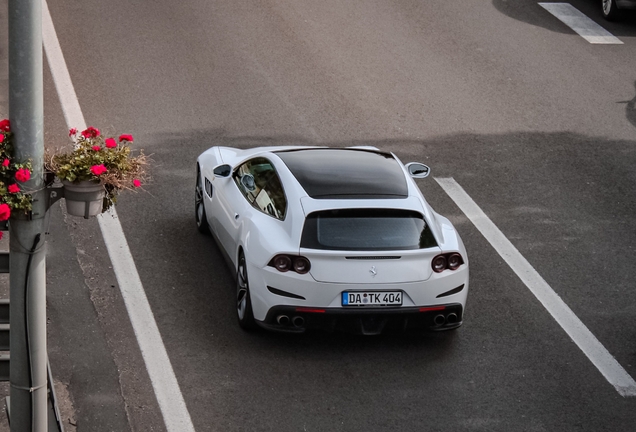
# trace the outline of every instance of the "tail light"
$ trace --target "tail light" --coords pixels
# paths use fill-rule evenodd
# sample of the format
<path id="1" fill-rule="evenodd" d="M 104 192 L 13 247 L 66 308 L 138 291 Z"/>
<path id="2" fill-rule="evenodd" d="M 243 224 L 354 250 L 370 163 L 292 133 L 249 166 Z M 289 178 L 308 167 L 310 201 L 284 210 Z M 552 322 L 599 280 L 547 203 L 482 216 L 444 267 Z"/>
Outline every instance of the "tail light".
<path id="1" fill-rule="evenodd" d="M 448 256 L 447 260 L 448 264 L 448 268 L 451 270 L 456 270 L 463 262 L 461 255 L 458 253 L 453 253 Z"/>
<path id="2" fill-rule="evenodd" d="M 292 261 L 289 256 L 283 255 L 278 255 L 274 257 L 273 262 L 273 266 L 278 270 L 281 272 L 285 272 L 289 270 L 292 266 Z"/>
<path id="3" fill-rule="evenodd" d="M 432 269 L 437 273 L 439 273 L 447 269 L 452 270 L 457 270 L 464 262 L 462 256 L 458 253 L 449 253 L 437 255 L 431 262 Z"/>
<path id="4" fill-rule="evenodd" d="M 438 255 L 433 259 L 432 264 L 433 271 L 437 272 L 437 273 L 441 272 L 447 268 L 447 260 L 445 256 L 446 255 Z"/>
<path id="5" fill-rule="evenodd" d="M 280 254 L 271 259 L 268 265 L 275 268 L 281 272 L 286 272 L 292 270 L 299 274 L 306 274 L 310 269 L 310 261 L 306 258 L 302 256 L 296 256 Z"/>
<path id="6" fill-rule="evenodd" d="M 293 267 L 294 271 L 300 274 L 304 274 L 308 272 L 310 267 L 310 264 L 308 259 L 304 257 L 300 256 L 295 258 L 293 261 Z"/>

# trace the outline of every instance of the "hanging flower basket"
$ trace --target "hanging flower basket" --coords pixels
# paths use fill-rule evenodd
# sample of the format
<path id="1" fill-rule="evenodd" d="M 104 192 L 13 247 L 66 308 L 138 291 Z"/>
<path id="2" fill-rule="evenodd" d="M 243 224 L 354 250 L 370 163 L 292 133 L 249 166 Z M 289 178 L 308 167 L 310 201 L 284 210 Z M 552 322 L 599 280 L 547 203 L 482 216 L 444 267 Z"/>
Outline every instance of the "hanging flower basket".
<path id="1" fill-rule="evenodd" d="M 11 130 L 9 119 L 0 120 L 0 222 L 6 221 L 11 217 L 25 217 L 31 212 L 32 206 L 32 196 L 25 183 L 30 180 L 32 172 L 31 162 L 29 160 L 19 162 L 14 159 L 13 134 Z"/>
<path id="2" fill-rule="evenodd" d="M 90 127 L 80 133 L 74 128 L 68 132 L 75 142 L 73 150 L 48 153 L 45 158 L 45 168 L 64 184 L 64 195 L 68 214 L 88 218 L 99 214 L 109 209 L 116 201 L 117 196 L 121 190 L 130 190 L 140 188 L 143 180 L 147 179 L 146 170 L 147 159 L 142 150 L 135 156 L 129 144 L 134 140 L 132 136 L 127 134 L 120 135 L 118 141 L 114 138 L 104 138 L 98 129 Z"/>
<path id="3" fill-rule="evenodd" d="M 102 213 L 103 207 L 103 202 L 105 195 L 105 187 L 98 181 L 83 181 L 75 183 L 64 180 L 61 182 L 64 186 L 64 196 L 66 203 L 67 213 L 74 216 L 84 217 L 85 219 Z"/>

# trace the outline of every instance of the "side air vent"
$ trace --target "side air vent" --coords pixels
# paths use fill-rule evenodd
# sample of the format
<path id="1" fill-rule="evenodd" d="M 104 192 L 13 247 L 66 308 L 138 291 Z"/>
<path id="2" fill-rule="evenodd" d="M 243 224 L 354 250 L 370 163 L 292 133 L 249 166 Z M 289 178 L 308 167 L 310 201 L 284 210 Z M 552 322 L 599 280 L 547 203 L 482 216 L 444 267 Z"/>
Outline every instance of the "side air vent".
<path id="1" fill-rule="evenodd" d="M 205 179 L 205 190 L 208 197 L 212 198 L 213 194 L 213 187 L 211 182 L 206 178 Z"/>
<path id="2" fill-rule="evenodd" d="M 278 289 L 268 286 L 267 287 L 268 291 L 269 291 L 274 294 L 281 296 L 286 297 L 303 300 L 307 300 L 304 297 L 291 293 Z"/>
<path id="3" fill-rule="evenodd" d="M 464 284 L 463 284 L 458 287 L 451 290 L 443 293 L 436 296 L 436 298 L 439 298 L 449 296 L 455 294 L 456 294 L 462 291 L 464 287 Z"/>
<path id="4" fill-rule="evenodd" d="M 397 259 L 401 259 L 401 256 L 358 256 L 354 257 L 345 257 L 345 259 L 356 260 L 389 260 L 393 259 L 393 260 Z"/>

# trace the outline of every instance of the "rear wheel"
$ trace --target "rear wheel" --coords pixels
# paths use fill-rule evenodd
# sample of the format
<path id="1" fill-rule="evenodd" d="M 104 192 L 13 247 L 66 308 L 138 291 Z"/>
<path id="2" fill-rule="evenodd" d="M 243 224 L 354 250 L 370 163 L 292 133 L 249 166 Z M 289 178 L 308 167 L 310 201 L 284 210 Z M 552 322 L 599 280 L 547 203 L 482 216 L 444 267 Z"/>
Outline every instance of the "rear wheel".
<path id="1" fill-rule="evenodd" d="M 196 223 L 198 230 L 202 233 L 209 234 L 210 231 L 205 210 L 204 201 L 204 195 L 202 183 L 202 177 L 199 170 L 197 170 L 197 177 L 195 191 L 195 217 Z"/>
<path id="2" fill-rule="evenodd" d="M 609 21 L 617 20 L 619 13 L 616 4 L 616 0 L 602 0 L 602 12 L 605 19 Z"/>
<path id="3" fill-rule="evenodd" d="M 238 322 L 240 327 L 245 330 L 250 330 L 255 328 L 255 323 L 252 310 L 248 276 L 247 271 L 246 261 L 243 253 L 241 252 L 239 259 L 239 263 L 237 271 L 237 286 L 236 291 L 237 313 Z"/>

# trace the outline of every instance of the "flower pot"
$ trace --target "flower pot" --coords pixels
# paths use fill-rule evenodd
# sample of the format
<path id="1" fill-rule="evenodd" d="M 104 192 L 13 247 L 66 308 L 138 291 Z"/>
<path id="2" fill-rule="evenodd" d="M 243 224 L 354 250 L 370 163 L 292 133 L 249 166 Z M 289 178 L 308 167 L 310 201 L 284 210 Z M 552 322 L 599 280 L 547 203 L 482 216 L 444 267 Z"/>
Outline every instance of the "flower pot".
<path id="1" fill-rule="evenodd" d="M 67 213 L 74 216 L 79 216 L 87 219 L 92 216 L 102 213 L 103 205 L 103 200 L 105 193 L 104 186 L 98 182 L 90 181 L 84 181 L 77 183 L 69 182 L 63 180 L 64 190 L 64 196 L 66 203 Z"/>

